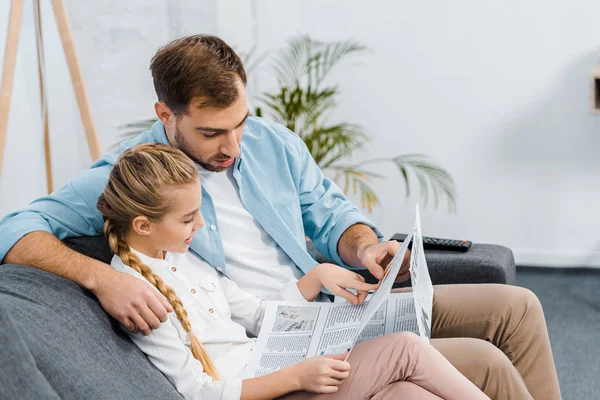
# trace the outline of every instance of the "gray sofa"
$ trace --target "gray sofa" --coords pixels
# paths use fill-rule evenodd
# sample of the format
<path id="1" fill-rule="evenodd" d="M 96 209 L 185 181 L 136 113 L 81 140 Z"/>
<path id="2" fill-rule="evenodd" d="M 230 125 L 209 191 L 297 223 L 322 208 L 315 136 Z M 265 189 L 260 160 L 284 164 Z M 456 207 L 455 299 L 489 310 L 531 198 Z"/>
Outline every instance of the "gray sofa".
<path id="1" fill-rule="evenodd" d="M 7 264 L 0 266 L 0 399 L 181 399 L 179 395 L 167 380 L 148 360 L 120 329 L 114 320 L 105 313 L 93 295 L 68 280 L 31 267 Z M 510 250 L 498 246 L 474 245 L 468 253 L 426 252 L 433 283 L 485 282 L 514 283 L 514 263 Z M 66 243 L 73 249 L 105 262 L 109 262 L 112 255 L 103 237 L 69 239 Z"/>

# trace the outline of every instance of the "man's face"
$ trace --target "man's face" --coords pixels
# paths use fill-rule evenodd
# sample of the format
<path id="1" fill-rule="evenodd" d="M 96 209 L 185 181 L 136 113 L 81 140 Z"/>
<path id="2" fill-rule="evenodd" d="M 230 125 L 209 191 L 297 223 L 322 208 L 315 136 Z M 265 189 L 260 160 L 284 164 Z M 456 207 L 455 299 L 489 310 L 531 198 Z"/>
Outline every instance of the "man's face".
<path id="1" fill-rule="evenodd" d="M 177 117 L 173 116 L 164 124 L 167 132 L 167 136 L 171 144 L 182 151 L 204 169 L 215 172 L 222 172 L 229 168 L 240 153 L 240 146 L 244 124 L 249 113 L 246 101 L 246 93 L 245 88 L 241 81 L 238 81 L 238 91 L 240 95 L 237 101 L 227 109 L 221 109 L 209 107 L 200 109 L 193 104 L 198 103 L 193 100 L 188 108 L 188 113 Z"/>

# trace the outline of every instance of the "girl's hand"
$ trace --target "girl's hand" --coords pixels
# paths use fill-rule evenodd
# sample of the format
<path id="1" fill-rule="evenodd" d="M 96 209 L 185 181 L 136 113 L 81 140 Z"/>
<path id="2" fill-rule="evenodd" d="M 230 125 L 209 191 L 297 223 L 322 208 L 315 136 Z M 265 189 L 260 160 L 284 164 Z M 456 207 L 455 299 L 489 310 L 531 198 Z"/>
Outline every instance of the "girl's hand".
<path id="1" fill-rule="evenodd" d="M 322 285 L 328 289 L 333 294 L 348 300 L 353 304 L 362 304 L 370 290 L 378 290 L 379 284 L 367 284 L 362 276 L 349 270 L 333 264 L 325 263 L 315 267 L 318 278 Z M 356 295 L 346 289 L 353 289 L 357 291 Z"/>
<path id="2" fill-rule="evenodd" d="M 298 389 L 315 393 L 332 393 L 337 392 L 339 385 L 349 376 L 350 370 L 350 364 L 344 360 L 347 354 L 341 354 L 339 355 L 332 355 L 312 357 L 292 366 L 288 367 L 290 373 L 294 378 Z"/>
<path id="3" fill-rule="evenodd" d="M 324 286 L 333 294 L 348 300 L 353 304 L 361 304 L 367 296 L 370 290 L 375 290 L 380 286 L 377 284 L 367 284 L 362 276 L 346 269 L 333 264 L 325 263 L 316 266 L 300 279 L 297 284 L 298 288 L 307 301 L 313 301 L 320 292 Z M 357 294 L 352 293 L 348 289 L 356 290 Z"/>

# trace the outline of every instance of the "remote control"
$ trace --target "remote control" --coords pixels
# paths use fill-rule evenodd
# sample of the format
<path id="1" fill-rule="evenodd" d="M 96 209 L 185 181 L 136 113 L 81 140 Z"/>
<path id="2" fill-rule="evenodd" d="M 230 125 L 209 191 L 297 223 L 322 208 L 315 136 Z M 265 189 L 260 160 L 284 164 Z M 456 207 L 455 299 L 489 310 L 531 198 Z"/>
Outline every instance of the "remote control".
<path id="1" fill-rule="evenodd" d="M 450 239 L 446 239 L 430 237 L 423 236 L 423 246 L 424 250 L 443 250 L 464 252 L 468 251 L 472 243 L 471 241 L 464 240 Z M 407 238 L 407 234 L 395 234 L 390 240 L 403 241 Z"/>

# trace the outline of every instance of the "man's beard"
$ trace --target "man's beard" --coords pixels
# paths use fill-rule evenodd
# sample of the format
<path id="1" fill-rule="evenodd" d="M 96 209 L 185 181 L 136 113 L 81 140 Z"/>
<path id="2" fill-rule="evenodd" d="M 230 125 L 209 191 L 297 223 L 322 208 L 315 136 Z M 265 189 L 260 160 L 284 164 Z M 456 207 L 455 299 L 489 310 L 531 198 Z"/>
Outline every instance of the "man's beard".
<path id="1" fill-rule="evenodd" d="M 186 141 L 181 131 L 176 124 L 174 138 L 176 147 L 189 157 L 192 160 L 201 167 L 206 170 L 212 172 L 224 172 L 227 168 L 212 165 L 208 161 L 204 160 L 194 153 L 192 149 L 190 144 Z"/>

